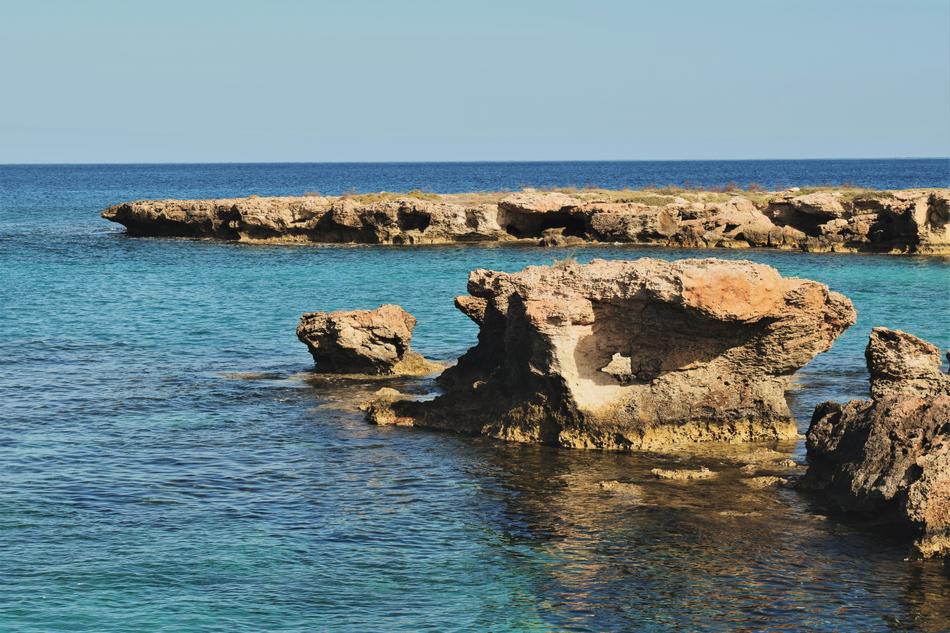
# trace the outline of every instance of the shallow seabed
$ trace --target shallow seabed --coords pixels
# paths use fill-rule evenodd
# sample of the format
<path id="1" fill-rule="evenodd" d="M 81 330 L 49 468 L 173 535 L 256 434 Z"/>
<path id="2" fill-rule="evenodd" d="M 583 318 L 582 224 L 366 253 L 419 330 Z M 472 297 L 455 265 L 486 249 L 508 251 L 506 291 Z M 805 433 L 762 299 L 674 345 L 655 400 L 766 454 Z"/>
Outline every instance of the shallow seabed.
<path id="1" fill-rule="evenodd" d="M 872 325 L 895 326 L 950 348 L 950 262 L 935 258 L 722 251 L 671 251 L 604 247 L 557 251 L 521 247 L 489 248 L 257 247 L 196 241 L 128 238 L 96 215 L 108 202 L 153 194 L 154 179 L 128 184 L 117 174 L 10 177 L 0 191 L 0 600 L 0 631 L 466 630 L 523 631 L 948 630 L 950 571 L 941 562 L 908 560 L 902 541 L 835 517 L 789 489 L 749 489 L 724 459 L 558 450 L 400 428 L 365 425 L 348 395 L 379 388 L 376 382 L 352 386 L 311 380 L 309 355 L 293 334 L 300 312 L 401 303 L 419 319 L 414 346 L 427 356 L 450 361 L 475 341 L 475 326 L 451 306 L 472 268 L 516 269 L 562 257 L 730 257 L 769 263 L 786 274 L 818 279 L 853 299 L 860 321 L 800 374 L 790 399 L 803 431 L 815 402 L 865 396 L 864 346 Z M 721 478 L 690 482 L 657 481 L 649 469 L 700 465 L 727 472 Z M 229 192 L 193 166 L 193 180 L 162 184 L 170 196 Z M 619 490 L 603 490 L 600 481 L 634 483 Z M 795 459 L 803 459 L 801 444 L 788 448 Z"/>

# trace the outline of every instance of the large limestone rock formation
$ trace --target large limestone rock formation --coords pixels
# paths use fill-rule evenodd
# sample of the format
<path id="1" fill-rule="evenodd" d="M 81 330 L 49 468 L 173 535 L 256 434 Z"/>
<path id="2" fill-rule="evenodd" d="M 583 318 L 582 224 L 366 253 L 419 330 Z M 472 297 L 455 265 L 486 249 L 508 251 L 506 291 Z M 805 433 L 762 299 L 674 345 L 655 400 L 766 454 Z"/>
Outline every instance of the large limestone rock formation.
<path id="1" fill-rule="evenodd" d="M 381 424 L 404 424 L 577 448 L 644 449 L 698 441 L 751 441 L 795 438 L 797 430 L 784 397 L 790 375 L 828 347 L 856 318 L 849 299 L 816 282 L 782 277 L 774 268 L 749 262 L 731 262 L 712 259 L 669 262 L 648 258 L 631 261 L 596 260 L 587 265 L 561 264 L 550 267 L 531 267 L 514 274 L 479 269 L 470 274 L 469 295 L 456 299 L 457 307 L 480 326 L 479 342 L 438 378 L 446 393 L 430 402 L 381 402 L 370 409 L 370 419 Z"/>
<path id="2" fill-rule="evenodd" d="M 388 304 L 373 310 L 361 310 L 330 312 L 313 312 L 303 314 L 297 329 L 297 337 L 308 346 L 318 371 L 328 373 L 386 375 L 420 375 L 431 373 L 437 367 L 410 349 L 412 333 L 417 320 L 400 306 Z"/>
<path id="3" fill-rule="evenodd" d="M 918 537 L 916 547 L 924 555 L 950 554 L 950 376 L 941 372 L 941 356 L 938 348 L 907 333 L 877 327 L 872 332 L 866 352 L 872 400 L 843 403 L 827 402 L 816 407 L 807 437 L 809 467 L 803 482 L 804 487 L 818 490 L 843 510 L 873 515 L 878 520 L 885 516 L 904 525 Z"/>
<path id="4" fill-rule="evenodd" d="M 394 244 L 402 245 L 489 241 L 494 242 L 529 242 L 549 246 L 564 246 L 587 242 L 620 242 L 683 248 L 736 248 L 763 247 L 814 251 L 866 251 L 931 254 L 950 253 L 950 189 L 917 189 L 898 191 L 833 191 L 762 193 L 681 192 L 685 197 L 639 191 L 583 191 L 571 193 L 527 191 L 511 194 L 367 194 L 359 196 L 260 197 L 208 200 L 150 200 L 118 204 L 103 211 L 104 218 L 126 225 L 129 234 L 201 237 L 252 242 L 295 242 Z"/>

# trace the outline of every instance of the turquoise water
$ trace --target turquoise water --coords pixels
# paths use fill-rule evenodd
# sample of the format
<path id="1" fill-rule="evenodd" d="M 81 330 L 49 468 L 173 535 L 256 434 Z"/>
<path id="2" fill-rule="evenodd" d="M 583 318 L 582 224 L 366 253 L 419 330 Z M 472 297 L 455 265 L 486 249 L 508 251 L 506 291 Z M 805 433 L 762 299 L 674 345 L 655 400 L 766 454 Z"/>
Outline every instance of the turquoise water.
<path id="1" fill-rule="evenodd" d="M 752 491 L 729 478 L 686 484 L 652 482 L 648 469 L 676 463 L 675 457 L 557 450 L 365 424 L 351 405 L 352 394 L 375 390 L 380 384 L 336 385 L 308 380 L 310 358 L 293 333 L 301 311 L 402 304 L 418 318 L 414 347 L 429 357 L 452 360 L 474 342 L 475 326 L 451 306 L 473 267 L 515 270 L 569 253 L 531 248 L 253 247 L 209 242 L 129 238 L 97 215 L 104 205 L 131 197 L 245 194 L 256 176 L 254 166 L 174 166 L 164 167 L 0 167 L 0 631 L 346 631 L 863 630 L 946 631 L 950 602 L 950 572 L 938 561 L 908 561 L 901 541 L 831 515 L 792 490 Z M 864 346 L 871 326 L 895 326 L 950 348 L 950 262 L 940 259 L 783 253 L 593 248 L 570 251 L 579 259 L 714 256 L 753 259 L 790 274 L 820 280 L 853 299 L 860 321 L 800 374 L 791 401 L 803 431 L 816 401 L 865 396 Z M 463 180 L 450 171 L 437 177 L 412 166 L 334 167 L 333 171 L 287 166 L 257 170 L 261 194 L 302 187 L 329 192 L 347 189 L 346 173 L 372 190 L 428 178 L 434 190 L 503 186 L 559 177 L 553 168 L 510 167 L 500 181 L 494 165 Z M 641 484 L 646 498 L 636 502 L 599 491 L 596 484 L 608 478 Z M 928 184 L 946 184 L 946 161 L 925 168 L 896 166 Z M 598 184 L 595 166 L 563 166 L 563 180 L 579 169 Z M 649 167 L 669 175 L 658 182 L 676 182 L 675 163 Z M 624 164 L 606 164 L 605 181 L 624 171 Z M 796 167 L 759 168 L 776 178 Z"/>

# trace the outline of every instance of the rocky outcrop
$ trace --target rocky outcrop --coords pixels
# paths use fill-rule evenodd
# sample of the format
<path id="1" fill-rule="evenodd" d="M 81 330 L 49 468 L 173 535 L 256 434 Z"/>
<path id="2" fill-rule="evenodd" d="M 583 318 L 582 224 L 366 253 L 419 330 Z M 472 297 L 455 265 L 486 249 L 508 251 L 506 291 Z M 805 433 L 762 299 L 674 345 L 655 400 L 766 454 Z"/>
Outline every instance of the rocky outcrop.
<path id="1" fill-rule="evenodd" d="M 795 191 L 767 194 L 683 191 L 682 196 L 632 191 L 593 190 L 568 193 L 527 191 L 511 194 L 369 194 L 354 196 L 256 197 L 209 200 L 150 200 L 118 204 L 103 211 L 104 218 L 126 225 L 129 235 L 200 237 L 251 242 L 360 243 L 409 245 L 466 242 L 528 242 L 548 246 L 568 246 L 581 243 L 614 242 L 685 248 L 736 248 L 763 247 L 812 251 L 863 251 L 932 254 L 950 253 L 950 189 L 917 189 L 896 191 L 823 190 L 807 193 Z"/>
<path id="2" fill-rule="evenodd" d="M 941 372 L 941 356 L 938 348 L 907 333 L 877 327 L 872 332 L 866 353 L 872 399 L 845 403 L 826 402 L 816 408 L 807 437 L 809 468 L 801 485 L 818 491 L 843 510 L 885 518 L 904 526 L 917 537 L 916 547 L 925 556 L 950 554 L 950 376 Z"/>
<path id="3" fill-rule="evenodd" d="M 424 375 L 432 372 L 439 367 L 410 350 L 411 336 L 417 320 L 400 306 L 388 304 L 373 310 L 361 310 L 330 312 L 313 312 L 303 314 L 297 329 L 297 337 L 307 345 L 319 372 L 328 373 L 383 375 Z"/>
<path id="4" fill-rule="evenodd" d="M 679 201 L 668 204 L 659 209 L 639 203 L 592 203 L 587 207 L 590 213 L 591 235 L 598 241 L 630 242 L 662 246 L 693 248 L 736 248 L 784 246 L 784 233 L 772 224 L 769 220 L 749 199 L 734 197 L 728 201 L 711 203 Z M 774 230 L 775 236 L 769 237 Z"/>
<path id="5" fill-rule="evenodd" d="M 710 440 L 734 442 L 796 438 L 797 429 L 784 398 L 791 374 L 829 346 L 856 318 L 849 299 L 816 282 L 781 277 L 775 269 L 750 262 L 729 262 L 716 259 L 667 261 L 642 259 L 634 261 L 594 261 L 586 265 L 564 263 L 549 267 L 531 267 L 514 274 L 479 269 L 471 273 L 468 285 L 470 296 L 457 298 L 456 305 L 480 326 L 479 342 L 438 378 L 446 393 L 428 402 L 382 402 L 370 408 L 370 419 L 379 424 L 403 424 L 576 448 L 643 449 Z"/>
<path id="6" fill-rule="evenodd" d="M 818 192 L 799 196 L 784 195 L 771 199 L 765 212 L 776 225 L 793 228 L 804 233 L 805 237 L 797 240 L 803 249 L 811 251 L 892 251 L 925 254 L 950 254 L 950 189 L 868 192 L 846 196 L 839 192 Z"/>

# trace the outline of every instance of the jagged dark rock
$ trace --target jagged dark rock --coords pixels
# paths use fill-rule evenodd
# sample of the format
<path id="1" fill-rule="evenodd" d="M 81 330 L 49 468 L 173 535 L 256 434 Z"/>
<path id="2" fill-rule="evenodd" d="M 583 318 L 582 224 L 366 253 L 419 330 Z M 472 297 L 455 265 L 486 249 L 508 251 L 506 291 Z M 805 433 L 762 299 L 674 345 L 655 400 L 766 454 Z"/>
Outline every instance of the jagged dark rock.
<path id="1" fill-rule="evenodd" d="M 950 376 L 942 372 L 940 349 L 905 332 L 876 327 L 872 332 L 866 353 L 872 399 L 845 403 L 826 402 L 816 407 L 807 437 L 809 467 L 801 485 L 816 491 L 843 510 L 872 516 L 877 520 L 887 518 L 904 527 L 917 538 L 915 546 L 925 556 L 950 555 Z"/>

